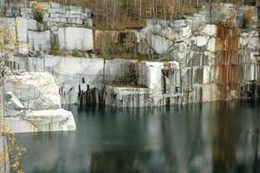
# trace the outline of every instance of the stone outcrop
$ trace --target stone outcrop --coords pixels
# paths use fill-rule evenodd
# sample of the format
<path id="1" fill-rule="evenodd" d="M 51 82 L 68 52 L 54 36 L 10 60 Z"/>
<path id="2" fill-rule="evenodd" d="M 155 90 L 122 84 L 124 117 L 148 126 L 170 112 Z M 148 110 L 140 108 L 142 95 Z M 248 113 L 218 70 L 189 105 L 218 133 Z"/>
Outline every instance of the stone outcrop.
<path id="1" fill-rule="evenodd" d="M 59 89 L 55 81 L 55 77 L 50 74 L 46 73 L 36 73 L 20 72 L 22 73 L 14 72 L 17 74 L 13 74 L 6 76 L 5 85 L 5 91 L 7 92 L 5 96 L 6 106 L 5 120 L 8 127 L 16 133 L 25 132 L 55 131 L 67 131 L 76 129 L 75 122 L 72 113 L 61 108 L 60 100 Z"/>
<path id="2" fill-rule="evenodd" d="M 21 69 L 26 70 L 32 72 L 45 72 L 45 71 L 50 73 L 56 77 L 56 81 L 59 87 L 54 89 L 57 91 L 58 88 L 61 97 L 61 104 L 73 104 L 78 102 L 78 96 L 82 93 L 95 88 L 99 90 L 99 91 L 103 88 L 104 84 L 104 60 L 100 58 L 95 57 L 91 58 L 85 58 L 65 57 L 67 58 L 56 56 L 44 56 L 43 58 L 27 57 L 9 57 L 8 63 L 12 64 L 11 66 L 16 69 Z"/>
<path id="3" fill-rule="evenodd" d="M 55 78 L 51 75 L 47 73 L 25 73 L 27 72 L 16 75 L 11 75 L 6 78 L 5 89 L 7 92 L 12 91 L 14 94 L 21 102 L 28 109 L 40 110 L 43 109 L 59 109 L 60 107 L 60 102 L 59 89 L 56 83 L 55 82 Z"/>
<path id="4" fill-rule="evenodd" d="M 92 27 L 92 12 L 90 9 L 81 7 L 80 6 L 62 5 L 60 3 L 48 2 L 41 2 L 40 5 L 43 9 L 43 22 L 45 22 L 50 26 L 59 24 L 62 25 L 67 25 L 71 26 L 73 25 L 77 26 Z M 1 9 L 0 14 L 6 15 L 4 16 L 9 17 L 17 17 L 19 16 L 23 18 L 29 18 L 33 19 L 34 18 L 33 13 L 33 6 L 35 2 L 36 1 L 22 1 L 16 0 L 16 2 L 6 3 L 2 0 L 0 2 L 0 5 Z"/>
<path id="5" fill-rule="evenodd" d="M 58 109 L 52 110 L 48 109 L 48 110 L 29 111 L 25 111 L 16 116 L 11 117 L 7 117 L 6 116 L 5 121 L 7 124 L 8 128 L 9 128 L 15 133 L 37 132 L 56 131 L 74 131 L 76 128 L 74 119 L 72 113 L 63 109 Z M 16 115 L 14 114 L 12 113 L 12 115 Z"/>
<path id="6" fill-rule="evenodd" d="M 0 24 L 7 27 L 12 30 L 12 34 L 16 40 L 15 49 L 16 53 L 24 55 L 33 54 L 39 54 L 49 53 L 52 49 L 59 48 L 63 50 L 69 51 L 76 50 L 88 51 L 93 50 L 93 41 L 92 30 L 86 27 L 92 27 L 92 11 L 87 8 L 83 8 L 79 6 L 70 6 L 62 5 L 58 3 L 48 2 L 50 3 L 39 3 L 43 10 L 43 21 L 41 22 L 36 21 L 33 15 L 33 4 L 36 2 L 30 1 L 19 1 L 12 3 L 7 4 L 1 1 L 0 2 L 0 8 L 4 10 L 0 10 L 0 15 L 5 17 L 0 17 Z"/>
<path id="7" fill-rule="evenodd" d="M 65 28 L 59 28 L 58 31 L 58 35 L 59 45 L 60 49 L 67 50 L 75 50 L 73 49 L 85 51 L 93 50 L 93 40 L 92 31 L 91 29 L 81 28 L 71 27 L 67 27 Z"/>
<path id="8" fill-rule="evenodd" d="M 85 58 L 51 56 L 43 54 L 39 56 L 24 57 L 10 56 L 5 59 L 10 68 L 31 71 L 50 72 L 57 78 L 62 104 L 105 104 L 123 107 L 128 106 L 134 107 L 170 105 L 209 101 L 255 98 L 259 96 L 259 48 L 259 40 L 257 8 L 252 6 L 245 6 L 237 7 L 231 4 L 212 4 L 212 7 L 204 6 L 196 13 L 189 15 L 177 20 L 165 20 L 153 19 L 147 20 L 147 25 L 141 30 L 105 31 L 75 27 L 61 27 L 57 21 L 57 26 L 50 25 L 46 27 L 30 18 L 2 18 L 3 23 L 10 26 L 18 20 L 22 23 L 17 29 L 27 31 L 27 37 L 23 33 L 19 39 L 21 43 L 28 43 L 29 52 L 49 52 L 55 42 L 61 50 L 71 50 L 76 49 L 84 51 L 91 51 L 98 52 L 105 56 L 106 52 L 114 51 L 118 53 L 118 59 L 110 59 L 104 60 L 93 54 Z M 125 52 L 140 55 L 139 57 L 145 57 L 149 60 L 132 60 L 120 59 L 120 55 Z"/>

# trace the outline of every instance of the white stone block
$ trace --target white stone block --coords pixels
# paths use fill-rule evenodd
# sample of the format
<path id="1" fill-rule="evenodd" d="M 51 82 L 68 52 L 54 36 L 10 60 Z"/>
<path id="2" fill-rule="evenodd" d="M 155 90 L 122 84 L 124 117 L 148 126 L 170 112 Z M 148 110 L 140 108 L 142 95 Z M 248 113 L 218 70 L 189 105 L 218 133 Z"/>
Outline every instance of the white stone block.
<path id="1" fill-rule="evenodd" d="M 206 24 L 202 31 L 203 34 L 210 36 L 215 36 L 217 31 L 217 29 L 216 25 L 212 24 Z"/>
<path id="2" fill-rule="evenodd" d="M 88 19 L 89 17 L 89 15 L 85 13 L 82 13 L 81 15 L 81 19 Z"/>
<path id="3" fill-rule="evenodd" d="M 248 48 L 250 49 L 254 49 L 255 51 L 258 47 L 259 45 L 259 38 L 257 37 L 256 37 L 247 38 L 251 41 L 248 41 Z"/>
<path id="4" fill-rule="evenodd" d="M 60 3 L 50 2 L 50 8 L 59 9 L 61 7 Z"/>
<path id="5" fill-rule="evenodd" d="M 106 104 L 119 107 L 142 107 L 151 106 L 146 102 L 149 102 L 152 98 L 149 100 L 149 98 L 147 97 L 149 94 L 149 89 L 145 88 L 124 87 L 117 87 L 107 86 L 106 89 Z M 151 103 L 154 104 L 156 103 Z"/>
<path id="6" fill-rule="evenodd" d="M 247 46 L 249 40 L 248 39 L 248 34 L 247 33 L 243 33 L 242 33 L 240 38 L 239 36 L 239 45 L 243 46 L 241 47 Z"/>
<path id="7" fill-rule="evenodd" d="M 18 55 L 19 54 L 24 55 L 28 55 L 29 51 L 29 47 L 27 42 L 25 43 L 19 43 L 17 46 Z"/>
<path id="8" fill-rule="evenodd" d="M 48 29 L 47 31 L 41 32 L 32 31 L 28 31 L 29 42 L 29 46 L 31 51 L 49 51 L 51 46 L 50 36 L 50 32 Z"/>
<path id="9" fill-rule="evenodd" d="M 10 29 L 15 30 L 15 22 L 14 18 L 2 17 L 0 17 L 0 26 L 5 26 L 9 28 Z"/>
<path id="10" fill-rule="evenodd" d="M 10 92 L 14 93 L 21 102 L 22 102 L 26 109 L 40 110 L 45 109 L 56 109 L 61 107 L 60 100 L 60 98 L 58 86 L 55 81 L 55 77 L 51 75 L 48 73 L 22 73 L 18 75 L 16 75 L 8 76 L 8 79 L 5 85 L 5 88 L 6 92 Z"/>
<path id="11" fill-rule="evenodd" d="M 60 20 L 61 23 L 67 23 L 67 18 L 63 17 L 61 17 Z"/>
<path id="12" fill-rule="evenodd" d="M 82 7 L 78 6 L 70 6 L 70 13 L 73 14 L 81 14 L 82 12 Z"/>
<path id="13" fill-rule="evenodd" d="M 167 53 L 169 46 L 169 44 L 166 39 L 157 35 L 151 35 L 151 44 L 150 46 L 154 49 L 157 54 L 163 54 Z"/>
<path id="14" fill-rule="evenodd" d="M 76 126 L 74 118 L 72 113 L 63 109 L 57 109 L 53 110 L 31 111 L 26 111 L 22 113 L 23 117 L 11 117 L 5 118 L 5 122 L 7 123 L 8 128 L 9 128 L 15 133 L 36 132 L 60 131 L 72 131 L 76 130 Z"/>
<path id="15" fill-rule="evenodd" d="M 182 37 L 187 38 L 189 38 L 192 34 L 192 32 L 190 26 L 186 26 L 182 28 Z"/>
<path id="16" fill-rule="evenodd" d="M 65 28 L 59 28 L 59 44 L 61 49 L 71 50 L 76 49 L 86 51 L 93 50 L 93 36 L 92 31 L 91 29 L 72 27 L 69 27 Z"/>
<path id="17" fill-rule="evenodd" d="M 208 42 L 207 45 L 207 50 L 211 52 L 216 52 L 216 38 L 215 37 L 211 37 Z"/>
<path id="18" fill-rule="evenodd" d="M 209 39 L 205 36 L 195 36 L 195 44 L 199 47 L 205 46 L 207 44 L 208 40 Z"/>
<path id="19" fill-rule="evenodd" d="M 38 22 L 36 20 L 32 19 L 27 19 L 27 24 L 28 30 L 30 30 L 37 31 L 38 29 L 38 23 L 37 25 Z"/>
<path id="20" fill-rule="evenodd" d="M 91 19 L 87 19 L 83 20 L 84 25 L 90 27 L 94 26 L 93 25 L 93 20 Z"/>
<path id="21" fill-rule="evenodd" d="M 146 68 L 146 85 L 150 90 L 153 93 L 161 93 L 162 91 L 162 72 L 163 66 L 164 64 L 160 62 L 146 62 L 145 66 Z"/>
<path id="22" fill-rule="evenodd" d="M 203 84 L 208 83 L 212 82 L 211 81 L 211 76 L 212 72 L 211 71 L 211 67 L 209 66 L 203 66 Z"/>
<path id="23" fill-rule="evenodd" d="M 17 28 L 18 40 L 19 44 L 21 42 L 27 42 L 27 37 L 28 23 L 26 18 L 16 18 L 17 22 Z"/>
<path id="24" fill-rule="evenodd" d="M 83 24 L 83 20 L 78 18 L 77 18 L 75 22 L 75 24 L 82 25 Z"/>

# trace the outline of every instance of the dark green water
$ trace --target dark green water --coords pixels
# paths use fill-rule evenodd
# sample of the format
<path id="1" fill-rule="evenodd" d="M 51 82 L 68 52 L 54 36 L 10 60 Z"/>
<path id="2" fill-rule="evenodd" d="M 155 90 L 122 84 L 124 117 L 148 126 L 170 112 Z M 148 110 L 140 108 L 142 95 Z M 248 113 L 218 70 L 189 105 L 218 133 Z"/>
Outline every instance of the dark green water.
<path id="1" fill-rule="evenodd" d="M 260 172 L 258 168 L 259 163 L 258 152 L 258 141 L 260 116 L 260 104 L 255 101 L 245 101 L 241 102 L 219 102 L 198 104 L 194 104 L 183 106 L 175 106 L 168 108 L 163 107 L 157 108 L 127 109 L 119 109 L 108 107 L 91 107 L 80 109 L 74 105 L 67 108 L 73 112 L 78 129 L 74 132 L 39 133 L 17 134 L 16 137 L 18 142 L 28 149 L 21 161 L 23 169 L 26 173 L 224 173 L 235 172 L 239 173 L 248 172 Z"/>

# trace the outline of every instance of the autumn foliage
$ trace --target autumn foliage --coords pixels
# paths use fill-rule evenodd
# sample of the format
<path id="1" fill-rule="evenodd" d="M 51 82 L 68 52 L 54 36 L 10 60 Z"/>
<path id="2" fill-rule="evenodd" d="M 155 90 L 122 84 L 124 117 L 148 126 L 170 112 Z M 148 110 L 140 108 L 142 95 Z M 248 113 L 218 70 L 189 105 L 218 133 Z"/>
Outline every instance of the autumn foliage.
<path id="1" fill-rule="evenodd" d="M 199 7 L 208 3 L 218 3 L 223 2 L 240 4 L 245 1 L 239 0 L 54 0 L 51 2 L 58 2 L 62 4 L 71 5 L 76 5 L 89 8 L 93 10 L 93 18 L 95 27 L 102 29 L 102 28 L 109 29 L 120 29 L 130 27 L 136 28 L 137 27 L 141 27 L 145 24 L 144 20 L 148 18 L 171 19 L 181 18 L 183 15 L 192 13 L 196 12 Z M 49 2 L 49 0 L 38 0 L 40 1 Z"/>
<path id="2" fill-rule="evenodd" d="M 21 168 L 20 161 L 22 154 L 26 151 L 24 147 L 17 145 L 14 134 L 12 131 L 7 128 L 6 124 L 2 124 L 1 127 L 0 134 L 2 138 L 6 138 L 7 140 L 7 152 L 9 153 L 1 152 L 0 153 L 0 170 L 4 170 L 5 168 L 5 167 L 9 166 L 10 170 L 10 172 L 17 173 L 24 173 Z"/>
<path id="3" fill-rule="evenodd" d="M 44 11 L 40 3 L 36 2 L 34 2 L 33 5 L 33 10 L 32 8 L 33 15 L 35 20 L 41 23 L 43 20 L 43 13 Z"/>

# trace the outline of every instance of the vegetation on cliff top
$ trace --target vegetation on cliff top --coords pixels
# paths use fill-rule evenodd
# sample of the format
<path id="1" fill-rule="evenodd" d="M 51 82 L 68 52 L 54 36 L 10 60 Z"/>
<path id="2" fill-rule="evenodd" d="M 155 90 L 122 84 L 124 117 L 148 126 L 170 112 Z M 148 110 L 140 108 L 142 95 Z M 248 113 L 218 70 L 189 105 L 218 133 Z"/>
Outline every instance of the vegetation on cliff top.
<path id="1" fill-rule="evenodd" d="M 198 7 L 207 3 L 222 3 L 220 2 L 240 4 L 245 3 L 249 4 L 254 5 L 256 1 L 254 0 L 191 0 L 181 0 L 183 1 L 175 0 L 52 0 L 52 2 L 58 2 L 62 4 L 69 5 L 76 5 L 89 8 L 93 10 L 93 18 L 95 27 L 99 28 L 110 29 L 134 28 L 138 28 L 144 26 L 144 19 L 151 18 L 157 18 L 166 19 L 179 18 L 185 14 L 193 13 L 197 11 Z M 40 2 L 49 2 L 49 0 L 37 0 Z"/>

